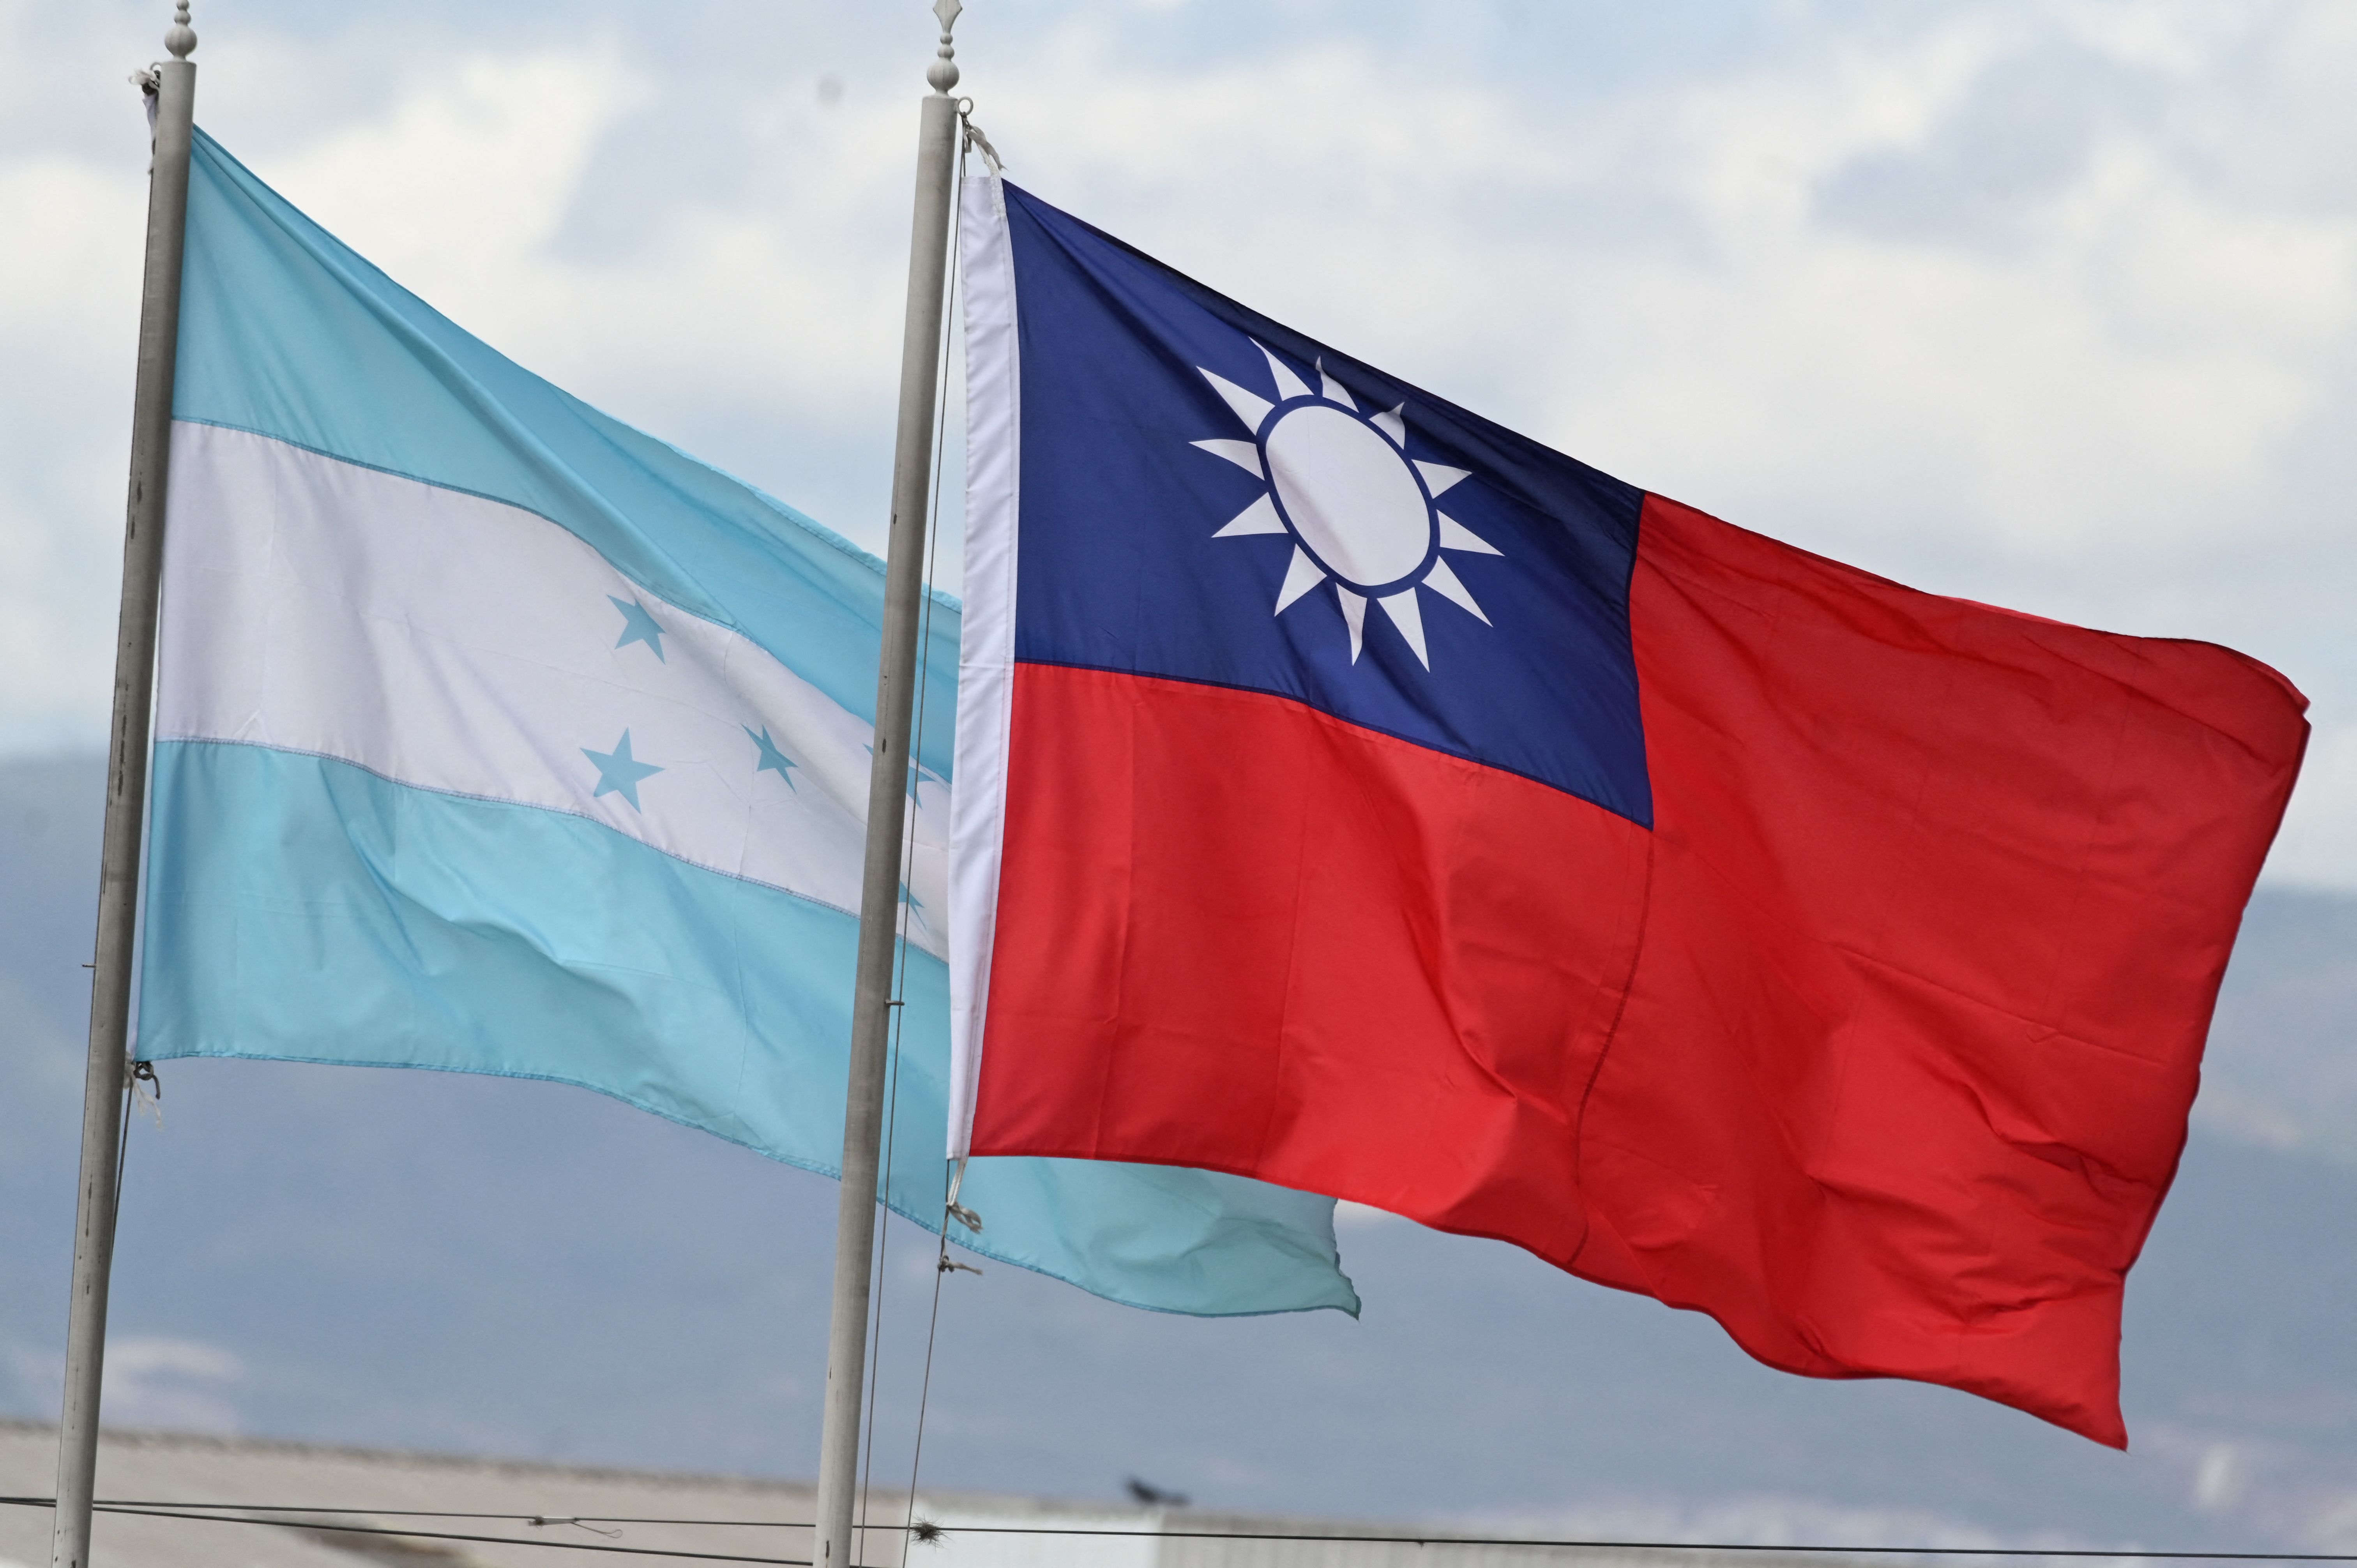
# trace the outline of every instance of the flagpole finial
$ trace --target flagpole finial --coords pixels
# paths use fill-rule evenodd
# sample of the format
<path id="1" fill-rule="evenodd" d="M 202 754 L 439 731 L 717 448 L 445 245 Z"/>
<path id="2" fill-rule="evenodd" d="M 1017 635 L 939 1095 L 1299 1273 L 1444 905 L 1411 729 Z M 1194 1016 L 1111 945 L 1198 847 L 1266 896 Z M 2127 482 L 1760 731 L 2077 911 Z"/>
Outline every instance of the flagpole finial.
<path id="1" fill-rule="evenodd" d="M 932 9 L 942 27 L 936 60 L 928 67 L 927 80 L 937 93 L 946 94 L 960 80 L 960 71 L 954 61 L 952 33 L 954 22 L 963 10 L 962 0 L 938 0 Z"/>
<path id="2" fill-rule="evenodd" d="M 198 38 L 190 24 L 190 0 L 178 0 L 174 23 L 164 38 L 167 50 L 177 59 L 185 60 L 197 46 Z"/>

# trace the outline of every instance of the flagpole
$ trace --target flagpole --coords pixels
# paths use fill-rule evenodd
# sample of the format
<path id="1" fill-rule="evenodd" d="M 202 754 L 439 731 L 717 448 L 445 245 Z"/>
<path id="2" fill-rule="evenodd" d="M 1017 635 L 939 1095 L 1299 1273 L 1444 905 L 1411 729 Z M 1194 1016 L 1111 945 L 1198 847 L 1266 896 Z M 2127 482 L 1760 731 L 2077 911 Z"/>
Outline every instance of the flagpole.
<path id="1" fill-rule="evenodd" d="M 948 92 L 959 80 L 951 34 L 962 0 L 939 0 L 932 8 L 942 26 L 936 58 L 926 72 L 932 91 L 921 104 L 868 811 L 815 1530 L 819 1568 L 850 1568 L 855 1560 L 854 1520 L 875 1235 L 894 953 L 903 887 L 901 856 L 910 762 L 909 753 L 921 605 L 921 582 L 947 265 L 956 106 Z"/>
<path id="2" fill-rule="evenodd" d="M 102 858 L 79 1183 L 53 1527 L 52 1568 L 88 1568 L 108 1295 L 115 1225 L 141 845 L 148 766 L 149 726 L 193 114 L 194 65 L 186 59 L 197 45 L 187 0 L 180 0 L 164 44 L 173 58 L 154 67 L 153 151 Z"/>

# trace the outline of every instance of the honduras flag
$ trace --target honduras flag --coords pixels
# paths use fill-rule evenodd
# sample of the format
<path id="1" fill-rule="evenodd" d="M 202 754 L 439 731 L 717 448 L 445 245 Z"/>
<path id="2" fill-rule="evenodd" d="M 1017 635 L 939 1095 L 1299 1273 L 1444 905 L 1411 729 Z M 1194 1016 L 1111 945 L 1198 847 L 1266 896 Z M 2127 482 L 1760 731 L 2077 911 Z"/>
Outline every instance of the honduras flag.
<path id="1" fill-rule="evenodd" d="M 214 1056 L 427 1068 L 550 1079 L 593 1089 L 807 1169 L 838 1173 L 882 582 L 880 564 L 780 502 L 584 405 L 468 337 L 307 219 L 199 133 L 193 156 L 175 408 L 136 1052 L 145 1058 Z M 1015 1158 L 974 1161 L 962 1196 L 988 1229 L 952 1233 L 962 1245 L 1135 1305 L 1204 1316 L 1358 1306 L 1335 1255 L 1330 1200 L 1194 1169 Z M 948 1043 L 944 864 L 960 607 L 938 596 L 930 608 L 923 744 L 909 781 L 915 850 L 907 875 L 907 995 L 888 1202 L 929 1229 L 942 1224 Z"/>

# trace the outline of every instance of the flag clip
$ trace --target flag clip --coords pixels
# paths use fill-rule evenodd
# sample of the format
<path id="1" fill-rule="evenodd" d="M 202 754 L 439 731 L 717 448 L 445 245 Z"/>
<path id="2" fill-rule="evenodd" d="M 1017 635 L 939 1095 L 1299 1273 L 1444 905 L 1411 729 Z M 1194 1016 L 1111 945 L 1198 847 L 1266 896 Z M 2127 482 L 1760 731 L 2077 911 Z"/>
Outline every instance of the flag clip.
<path id="1" fill-rule="evenodd" d="M 151 1062 L 135 1059 L 129 1065 L 130 1088 L 136 1105 L 152 1118 L 158 1130 L 164 1125 L 160 1106 L 160 1081 Z"/>
<path id="2" fill-rule="evenodd" d="M 981 1268 L 954 1260 L 944 1253 L 940 1259 L 939 1272 L 945 1273 L 955 1272 L 963 1272 L 971 1273 L 980 1276 L 984 1272 Z"/>
<path id="3" fill-rule="evenodd" d="M 945 1199 L 945 1212 L 971 1230 L 979 1233 L 984 1228 L 982 1219 L 976 1211 L 961 1204 L 959 1198 L 966 1165 L 965 1156 L 953 1158 L 951 1177 Z"/>
<path id="4" fill-rule="evenodd" d="M 153 174 L 153 145 L 159 102 L 160 80 L 155 69 L 142 68 L 131 72 L 128 81 L 143 93 L 144 109 L 151 137 L 151 158 L 149 173 Z"/>
<path id="5" fill-rule="evenodd" d="M 1003 176 L 1004 164 L 987 136 L 971 119 L 973 99 L 966 98 L 959 100 L 959 116 L 963 127 L 965 148 L 970 151 L 978 151 L 988 165 L 995 177 Z"/>

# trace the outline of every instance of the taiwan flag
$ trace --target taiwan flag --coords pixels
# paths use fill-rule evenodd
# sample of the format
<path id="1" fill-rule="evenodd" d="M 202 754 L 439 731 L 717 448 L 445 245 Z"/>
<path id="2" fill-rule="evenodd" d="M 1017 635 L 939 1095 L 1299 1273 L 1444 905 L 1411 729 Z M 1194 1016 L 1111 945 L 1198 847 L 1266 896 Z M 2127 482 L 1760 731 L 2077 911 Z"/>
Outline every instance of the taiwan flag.
<path id="1" fill-rule="evenodd" d="M 2115 1445 L 2123 1284 L 2176 1170 L 2218 982 L 2302 757 L 2305 700 L 2275 671 L 2216 645 L 2106 634 L 1912 590 L 1729 525 L 1584 466 L 1250 311 L 996 177 L 964 188 L 970 513 L 952 837 L 952 1153 L 1099 1158 L 1220 1170 L 1376 1206 L 1443 1230 L 1510 1240 L 1581 1277 L 1708 1313 L 1760 1360 L 1810 1376 L 1903 1376 L 1973 1391 Z"/>

